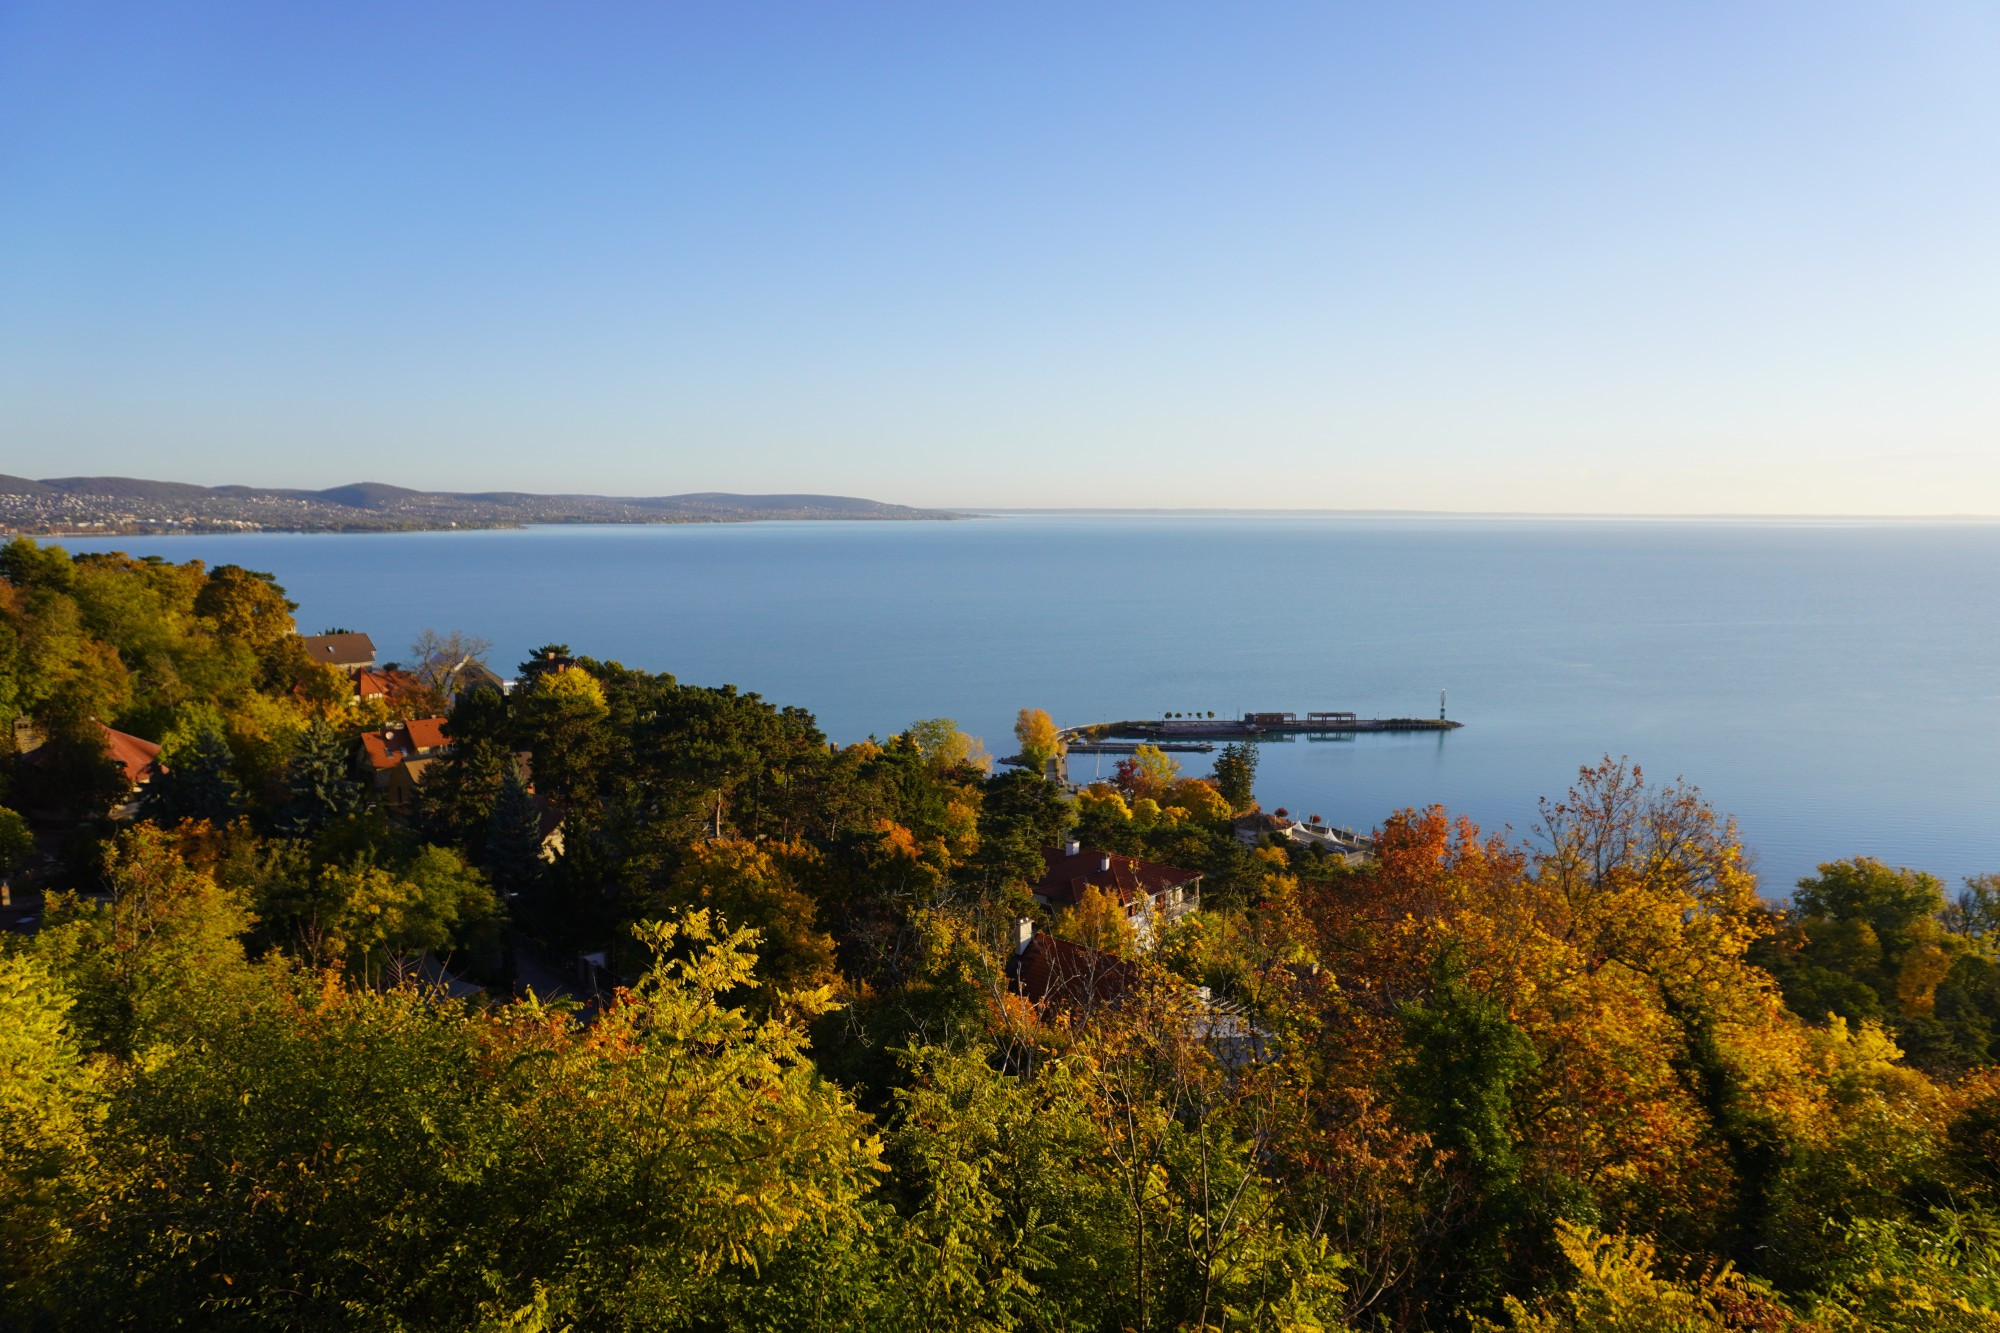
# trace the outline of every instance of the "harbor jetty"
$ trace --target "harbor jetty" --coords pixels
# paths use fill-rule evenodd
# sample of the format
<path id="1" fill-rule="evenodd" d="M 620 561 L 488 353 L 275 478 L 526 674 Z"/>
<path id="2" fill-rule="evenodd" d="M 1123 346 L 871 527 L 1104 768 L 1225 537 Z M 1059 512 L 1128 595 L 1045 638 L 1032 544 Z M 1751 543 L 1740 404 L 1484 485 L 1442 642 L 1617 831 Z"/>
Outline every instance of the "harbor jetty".
<path id="1" fill-rule="evenodd" d="M 1299 735 L 1340 735 L 1360 733 L 1449 731 L 1464 724 L 1444 718 L 1363 718 L 1350 711 L 1317 711 L 1301 714 L 1290 712 L 1249 712 L 1238 718 L 1189 717 L 1092 723 L 1065 729 L 1061 735 L 1072 752 L 1114 752 L 1100 747 L 1118 744 L 1149 744 L 1165 750 L 1200 745 L 1202 749 L 1213 748 L 1205 742 Z"/>
<path id="2" fill-rule="evenodd" d="M 1459 728 L 1464 724 L 1445 718 L 1441 704 L 1439 718 L 1362 718 L 1352 711 L 1250 712 L 1238 719 L 1195 716 L 1089 723 L 1060 729 L 1058 734 L 1067 754 L 1134 754 L 1142 745 L 1171 753 L 1211 753 L 1219 741 L 1288 740 L 1297 735 L 1312 739 L 1344 739 L 1359 733 L 1396 732 L 1442 732 Z M 1003 764 L 1023 766 L 1027 763 L 1018 755 L 1001 760 Z"/>

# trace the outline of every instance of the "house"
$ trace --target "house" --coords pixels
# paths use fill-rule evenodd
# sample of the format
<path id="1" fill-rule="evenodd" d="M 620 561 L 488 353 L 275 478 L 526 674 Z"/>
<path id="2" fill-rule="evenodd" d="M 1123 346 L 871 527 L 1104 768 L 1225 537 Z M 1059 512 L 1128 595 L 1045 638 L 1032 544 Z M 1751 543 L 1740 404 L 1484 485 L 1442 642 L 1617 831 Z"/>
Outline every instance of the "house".
<path id="1" fill-rule="evenodd" d="M 166 770 L 159 762 L 160 746 L 143 738 L 116 730 L 92 718 L 103 740 L 104 752 L 119 768 L 129 792 L 135 795 L 156 776 Z M 43 750 L 47 738 L 27 717 L 15 719 L 13 734 L 15 750 L 33 765 L 43 762 L 48 752 Z"/>
<path id="2" fill-rule="evenodd" d="M 1152 919 L 1171 920 L 1198 909 L 1201 873 L 1112 853 L 1085 849 L 1073 840 L 1063 848 L 1044 848 L 1045 874 L 1029 890 L 1039 904 L 1052 909 L 1075 907 L 1091 888 L 1110 895 L 1124 908 L 1143 942 L 1150 939 Z"/>
<path id="3" fill-rule="evenodd" d="M 300 636 L 310 658 L 321 665 L 349 671 L 375 666 L 376 648 L 367 634 L 345 631 L 318 635 Z"/>
<path id="4" fill-rule="evenodd" d="M 108 811 L 115 820 L 135 817 L 139 810 L 139 801 L 151 780 L 168 770 L 159 761 L 160 747 L 153 742 L 112 728 L 98 720 L 91 719 L 102 740 L 103 754 L 111 761 L 123 782 L 124 793 Z M 26 718 L 15 721 L 13 741 L 16 749 L 29 769 L 45 771 L 61 761 L 41 730 Z M 32 812 L 34 817 L 45 822 L 55 817 L 52 810 L 38 808 Z M 24 785 L 21 795 L 30 796 L 36 788 Z"/>
<path id="5" fill-rule="evenodd" d="M 121 768 L 131 793 L 136 794 L 156 776 L 166 770 L 158 761 L 160 746 L 142 738 L 118 731 L 100 722 L 98 726 L 103 733 L 107 755 Z"/>
<path id="6" fill-rule="evenodd" d="M 1286 842 L 1310 848 L 1316 847 L 1351 866 L 1365 864 L 1372 858 L 1374 845 L 1372 840 L 1349 829 L 1325 824 L 1317 814 L 1302 822 L 1291 819 L 1283 807 L 1272 813 L 1256 811 L 1239 816 L 1232 821 L 1232 830 L 1237 840 L 1247 846 L 1256 846 L 1265 835 L 1277 842 Z"/>
<path id="7" fill-rule="evenodd" d="M 1253 811 L 1236 817 L 1231 821 L 1232 831 L 1237 840 L 1247 846 L 1256 846 L 1262 836 L 1268 835 L 1281 840 L 1289 840 L 1291 832 L 1297 824 L 1283 813 L 1268 813 L 1261 811 Z"/>
<path id="8" fill-rule="evenodd" d="M 502 678 L 479 661 L 467 661 L 451 678 L 451 701 L 454 705 L 467 696 L 483 688 L 504 695 L 511 691 L 514 682 Z"/>
<path id="9" fill-rule="evenodd" d="M 1035 930 L 1032 922 L 1022 918 L 1017 924 L 1015 949 L 1006 966 L 1006 974 L 1013 991 L 1039 1006 L 1053 1005 L 1072 1010 L 1087 1010 L 1119 1001 L 1137 989 L 1142 976 L 1136 964 L 1100 950 Z"/>
<path id="10" fill-rule="evenodd" d="M 1036 930 L 1032 922 L 1023 918 L 1016 923 L 1016 943 L 1004 971 L 1011 989 L 1043 1011 L 1055 1009 L 1083 1018 L 1098 1008 L 1118 1005 L 1139 991 L 1145 976 L 1138 964 L 1100 950 Z M 1226 1067 L 1237 1070 L 1267 1057 L 1270 1037 L 1241 1006 L 1231 1001 L 1214 999 L 1209 987 L 1177 986 L 1185 1005 L 1181 1012 L 1186 1032 L 1209 1048 Z"/>
<path id="11" fill-rule="evenodd" d="M 402 671 L 368 667 L 361 667 L 351 671 L 355 702 L 359 703 L 374 700 L 386 700 L 415 687 L 416 683 L 413 677 Z"/>
<path id="12" fill-rule="evenodd" d="M 450 752 L 445 730 L 446 719 L 436 717 L 409 720 L 362 733 L 362 765 L 377 792 L 384 794 L 386 804 L 394 812 L 406 814 L 414 810 L 417 790 L 428 764 Z"/>

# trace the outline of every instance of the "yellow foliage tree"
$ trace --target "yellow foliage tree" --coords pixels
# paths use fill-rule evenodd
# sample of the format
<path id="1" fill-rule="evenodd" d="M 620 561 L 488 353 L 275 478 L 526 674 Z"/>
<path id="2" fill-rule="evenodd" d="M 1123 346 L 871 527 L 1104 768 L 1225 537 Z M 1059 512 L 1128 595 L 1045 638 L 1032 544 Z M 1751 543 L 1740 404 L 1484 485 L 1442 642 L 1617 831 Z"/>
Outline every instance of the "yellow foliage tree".
<path id="1" fill-rule="evenodd" d="M 1076 796 L 1079 816 L 1103 815 L 1114 816 L 1120 820 L 1129 821 L 1133 816 L 1133 812 L 1122 793 L 1108 783 L 1094 783 Z"/>
<path id="2" fill-rule="evenodd" d="M 1058 729 L 1049 714 L 1043 709 L 1019 709 L 1015 730 L 1021 756 L 1035 772 L 1044 772 L 1049 762 L 1065 751 Z"/>
<path id="3" fill-rule="evenodd" d="M 1075 906 L 1063 910 L 1058 916 L 1054 932 L 1059 937 L 1124 958 L 1132 958 L 1137 952 L 1137 932 L 1131 919 L 1117 897 L 1095 886 L 1088 886 Z"/>

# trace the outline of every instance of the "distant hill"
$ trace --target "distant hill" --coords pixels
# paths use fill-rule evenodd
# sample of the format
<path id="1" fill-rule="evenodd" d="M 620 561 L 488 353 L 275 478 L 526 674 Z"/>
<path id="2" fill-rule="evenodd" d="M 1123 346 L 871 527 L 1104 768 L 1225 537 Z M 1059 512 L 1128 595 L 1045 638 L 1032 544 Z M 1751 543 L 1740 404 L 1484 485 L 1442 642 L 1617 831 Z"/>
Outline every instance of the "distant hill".
<path id="1" fill-rule="evenodd" d="M 291 531 L 371 531 L 540 524 L 727 522 L 818 519 L 931 520 L 964 517 L 944 511 L 918 509 L 855 497 L 806 494 L 759 495 L 712 492 L 646 497 L 510 492 L 427 492 L 376 482 L 361 482 L 319 490 L 197 485 L 119 477 L 77 477 L 36 480 L 0 475 L 0 530 L 17 532 L 286 530 Z"/>

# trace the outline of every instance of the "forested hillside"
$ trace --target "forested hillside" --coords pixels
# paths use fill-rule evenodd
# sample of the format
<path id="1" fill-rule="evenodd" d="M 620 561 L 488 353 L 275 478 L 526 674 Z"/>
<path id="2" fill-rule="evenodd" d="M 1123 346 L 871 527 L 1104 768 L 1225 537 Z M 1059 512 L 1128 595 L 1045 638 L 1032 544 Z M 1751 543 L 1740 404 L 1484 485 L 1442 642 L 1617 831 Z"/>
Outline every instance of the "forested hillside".
<path id="1" fill-rule="evenodd" d="M 2000 880 L 1955 887 L 1866 859 L 1831 861 L 1779 908 L 1748 870 L 1733 828 L 1686 785 L 1653 783 L 1623 760 L 1586 768 L 1523 844 L 1489 836 L 1438 808 L 1388 818 L 1366 863 L 1233 833 L 1250 799 L 1246 751 L 1201 781 L 1153 751 L 1081 794 L 1025 770 L 995 774 L 980 742 L 933 718 L 891 737 L 834 747 L 805 711 L 548 646 L 521 665 L 512 692 L 467 685 L 433 638 L 377 692 L 306 653 L 282 590 L 254 571 L 64 553 L 20 538 L 0 551 L 0 734 L 14 738 L 0 790 L 0 863 L 21 919 L 0 950 L 0 1326 L 25 1329 L 766 1330 L 2000 1330 Z M 1143 921 L 1097 893 L 1057 912 L 1031 896 L 1048 850 L 1067 841 L 1202 874 L 1199 912 Z M 447 708 L 448 746 L 424 757 L 405 806 L 369 779 L 364 741 Z M 1035 1000 L 1015 962 L 1025 922 L 1118 978 Z M 143 784 L 107 754 L 105 728 L 161 748 Z M 1033 761 L 1057 744 L 1045 717 L 1024 709 L 1019 742 Z"/>

